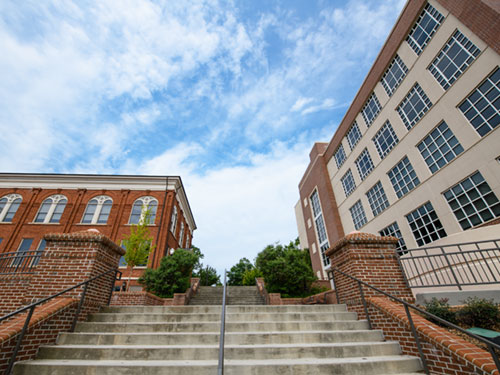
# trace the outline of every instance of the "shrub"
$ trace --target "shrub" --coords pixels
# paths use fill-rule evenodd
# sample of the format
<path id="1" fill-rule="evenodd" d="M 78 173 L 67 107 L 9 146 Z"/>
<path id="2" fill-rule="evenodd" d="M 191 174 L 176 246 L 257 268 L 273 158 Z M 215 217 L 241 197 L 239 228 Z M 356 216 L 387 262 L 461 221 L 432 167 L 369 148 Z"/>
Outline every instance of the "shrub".
<path id="1" fill-rule="evenodd" d="M 245 286 L 251 286 L 256 285 L 256 280 L 254 280 L 258 277 L 262 277 L 262 273 L 259 269 L 255 268 L 246 271 L 243 275 L 242 284 Z"/>
<path id="2" fill-rule="evenodd" d="M 182 249 L 177 249 L 172 255 L 162 258 L 159 269 L 147 269 L 139 279 L 139 283 L 143 285 L 147 291 L 164 298 L 172 298 L 174 293 L 184 293 L 190 286 L 190 280 L 193 269 L 199 260 L 199 254 L 193 251 Z"/>
<path id="3" fill-rule="evenodd" d="M 438 317 L 447 321 L 455 324 L 457 323 L 456 314 L 451 308 L 448 303 L 448 298 L 438 299 L 434 297 L 429 301 L 424 301 L 424 306 L 426 311 Z M 437 320 L 429 318 L 432 322 L 441 325 Z"/>
<path id="4" fill-rule="evenodd" d="M 500 323 L 500 313 L 498 304 L 493 302 L 493 299 L 489 300 L 482 298 L 474 297 L 470 297 L 465 300 L 465 306 L 458 311 L 457 317 L 459 322 L 467 326 L 473 326 L 488 329 L 495 328 L 496 325 Z"/>

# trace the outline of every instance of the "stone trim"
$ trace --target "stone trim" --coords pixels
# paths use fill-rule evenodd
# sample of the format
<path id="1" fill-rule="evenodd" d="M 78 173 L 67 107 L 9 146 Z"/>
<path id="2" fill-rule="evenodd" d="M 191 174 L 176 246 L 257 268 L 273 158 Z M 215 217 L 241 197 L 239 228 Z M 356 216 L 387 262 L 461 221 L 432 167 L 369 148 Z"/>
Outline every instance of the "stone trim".
<path id="1" fill-rule="evenodd" d="M 49 233 L 43 236 L 46 241 L 59 242 L 85 242 L 98 243 L 104 245 L 109 248 L 113 251 L 121 256 L 125 254 L 125 250 L 116 244 L 107 237 L 96 230 L 87 230 L 89 231 L 84 231 L 69 233 Z"/>
<path id="2" fill-rule="evenodd" d="M 339 250 L 343 247 L 348 244 L 354 244 L 358 245 L 363 244 L 374 244 L 378 245 L 389 244 L 397 244 L 398 240 L 397 238 L 389 236 L 385 237 L 381 237 L 374 234 L 368 233 L 354 232 L 356 233 L 351 233 L 340 239 L 331 246 L 329 250 L 326 251 L 326 255 L 330 257 Z"/>

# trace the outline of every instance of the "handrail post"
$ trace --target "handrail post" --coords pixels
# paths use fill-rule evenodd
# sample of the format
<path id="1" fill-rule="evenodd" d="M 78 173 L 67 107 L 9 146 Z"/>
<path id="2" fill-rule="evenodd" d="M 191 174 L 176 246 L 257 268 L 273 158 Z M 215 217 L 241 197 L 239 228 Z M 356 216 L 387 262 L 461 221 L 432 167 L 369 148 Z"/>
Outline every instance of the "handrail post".
<path id="1" fill-rule="evenodd" d="M 419 354 L 421 358 L 422 364 L 424 368 L 425 373 L 429 375 L 430 374 L 425 356 L 422 349 L 420 341 L 420 338 L 419 338 L 414 325 L 412 317 L 407 304 L 403 304 L 404 306 L 407 317 L 410 324 L 411 330 L 416 342 L 417 347 Z"/>
<path id="2" fill-rule="evenodd" d="M 227 284 L 226 280 L 227 276 L 227 272 L 228 271 L 224 270 L 224 274 L 223 297 L 222 301 L 221 322 L 220 337 L 219 354 L 218 371 L 218 375 L 223 375 L 224 371 L 224 346 L 225 324 L 225 319 L 226 297 L 226 290 Z"/>
<path id="3" fill-rule="evenodd" d="M 114 276 L 111 283 L 111 288 L 108 300 L 107 302 L 107 306 L 109 306 L 111 301 L 114 289 L 115 283 L 117 279 L 118 270 L 115 270 Z"/>
<path id="4" fill-rule="evenodd" d="M 36 307 L 36 305 L 35 305 L 30 308 L 21 332 L 17 341 L 16 346 L 12 355 L 9 361 L 9 363 L 7 369 L 5 373 L 6 375 L 10 375 L 12 373 L 12 369 L 18 352 L 21 347 L 22 341 L 28 328 L 29 324 L 30 321 Z"/>
<path id="5" fill-rule="evenodd" d="M 336 269 L 332 268 L 330 273 L 329 273 L 331 276 L 331 280 L 333 281 L 333 285 L 335 289 L 336 301 L 337 299 L 337 304 L 338 304 L 342 303 L 340 301 L 338 289 L 337 285 L 335 281 L 335 270 Z"/>
<path id="6" fill-rule="evenodd" d="M 89 282 L 86 282 L 84 285 L 84 289 L 81 296 L 77 309 L 76 313 L 75 311 L 75 316 L 72 323 L 70 330 L 70 332 L 74 332 L 81 309 L 84 301 L 88 286 Z"/>
<path id="7" fill-rule="evenodd" d="M 500 361 L 499 357 L 495 351 L 494 347 L 488 343 L 487 344 L 488 350 L 492 356 L 493 359 L 498 370 L 500 371 Z"/>
<path id="8" fill-rule="evenodd" d="M 365 314 L 367 319 L 368 325 L 370 330 L 372 330 L 372 326 L 370 317 L 369 315 L 367 306 L 361 282 L 358 279 L 358 285 L 362 301 Z"/>
<path id="9" fill-rule="evenodd" d="M 448 265 L 450 271 L 454 279 L 457 284 L 456 286 L 457 286 L 459 290 L 462 290 L 462 288 L 455 272 L 448 258 L 448 256 L 446 252 L 444 251 L 443 247 L 440 247 L 441 252 L 445 259 Z"/>

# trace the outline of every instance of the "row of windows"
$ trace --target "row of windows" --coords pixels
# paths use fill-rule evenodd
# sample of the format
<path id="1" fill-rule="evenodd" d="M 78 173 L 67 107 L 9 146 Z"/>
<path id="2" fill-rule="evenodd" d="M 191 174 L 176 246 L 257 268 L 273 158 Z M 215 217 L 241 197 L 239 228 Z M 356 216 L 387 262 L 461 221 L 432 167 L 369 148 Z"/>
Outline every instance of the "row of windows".
<path id="1" fill-rule="evenodd" d="M 326 256 L 326 252 L 329 248 L 329 244 L 324 221 L 322 213 L 321 205 L 319 199 L 319 195 L 316 189 L 310 197 L 311 204 L 316 231 L 323 263 L 326 268 L 330 263 L 330 259 Z"/>
<path id="2" fill-rule="evenodd" d="M 497 68 L 491 75 L 458 106 L 468 120 L 482 137 L 500 124 L 500 69 Z M 457 29 L 450 39 L 438 54 L 431 64 L 428 69 L 445 90 L 458 78 L 480 53 L 479 49 Z M 425 114 L 431 108 L 432 103 L 418 83 L 416 83 L 401 102 L 396 109 L 407 129 L 410 130 Z M 421 52 L 443 20 L 443 16 L 429 4 L 427 4 L 407 39 L 408 43 L 418 46 L 422 49 L 414 49 L 417 54 Z M 405 77 L 408 69 L 397 54 L 380 81 L 390 97 Z M 381 158 L 385 156 L 398 142 L 397 136 L 388 120 L 372 139 Z M 361 112 L 368 128 L 381 110 L 380 103 L 373 92 Z M 352 151 L 362 136 L 358 125 L 355 121 L 346 134 L 347 141 Z M 357 160 L 363 165 L 358 165 L 361 180 L 372 170 L 364 150 Z M 338 169 L 347 158 L 342 143 L 334 154 Z"/>
<path id="3" fill-rule="evenodd" d="M 67 198 L 63 195 L 54 195 L 45 199 L 42 203 L 34 219 L 34 223 L 59 223 L 61 217 L 67 204 Z M 106 224 L 112 207 L 112 199 L 107 196 L 99 196 L 89 200 L 81 222 L 85 224 Z M 149 221 L 154 224 L 158 202 L 155 198 L 147 196 L 139 198 L 134 202 L 129 220 L 129 224 L 138 224 L 147 212 L 149 212 Z M 14 216 L 22 201 L 22 197 L 17 194 L 10 194 L 0 199 L 0 222 L 12 222 Z"/>
<path id="4" fill-rule="evenodd" d="M 470 176 L 451 187 L 442 194 L 463 230 L 473 227 L 500 216 L 500 202 L 480 172 L 476 171 Z M 432 242 L 447 235 L 431 203 L 427 202 L 405 216 L 417 244 L 419 246 Z M 366 194 L 374 216 L 376 216 L 386 208 L 389 204 L 380 180 Z M 349 209 L 356 230 L 360 228 L 367 223 L 366 214 L 360 199 Z M 397 237 L 400 241 L 398 245 L 398 250 L 405 250 L 406 246 L 396 221 L 387 227 L 379 231 L 380 235 Z M 403 159 L 408 166 L 407 158 Z"/>

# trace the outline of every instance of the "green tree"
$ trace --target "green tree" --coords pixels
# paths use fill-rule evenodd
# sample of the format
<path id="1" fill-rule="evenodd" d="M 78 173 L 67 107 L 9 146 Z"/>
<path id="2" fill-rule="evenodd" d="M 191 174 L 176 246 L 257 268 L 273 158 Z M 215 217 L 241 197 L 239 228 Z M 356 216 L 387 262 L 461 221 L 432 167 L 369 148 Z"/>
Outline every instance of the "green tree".
<path id="1" fill-rule="evenodd" d="M 261 271 L 257 268 L 253 268 L 251 269 L 246 271 L 243 276 L 242 283 L 245 286 L 251 286 L 256 285 L 256 280 L 254 280 L 258 277 L 262 277 L 263 276 Z"/>
<path id="2" fill-rule="evenodd" d="M 142 217 L 138 224 L 131 226 L 129 235 L 123 239 L 123 243 L 126 250 L 124 257 L 125 261 L 127 264 L 129 279 L 128 277 L 127 290 L 130 290 L 130 282 L 133 268 L 137 266 L 147 265 L 149 255 L 153 251 L 156 246 L 151 244 L 153 239 L 150 235 L 148 224 L 150 224 L 151 212 L 149 209 L 145 209 Z"/>
<path id="3" fill-rule="evenodd" d="M 231 286 L 239 286 L 243 285 L 243 276 L 246 271 L 254 268 L 254 266 L 247 258 L 243 258 L 230 269 L 227 274 L 227 284 Z"/>
<path id="4" fill-rule="evenodd" d="M 190 286 L 190 280 L 194 267 L 199 261 L 199 254 L 191 250 L 181 249 L 176 249 L 173 254 L 162 258 L 159 268 L 155 269 L 147 269 L 139 279 L 139 283 L 144 286 L 147 291 L 164 298 L 172 298 L 174 293 L 184 293 Z"/>
<path id="5" fill-rule="evenodd" d="M 271 293 L 281 293 L 283 297 L 304 297 L 315 292 L 312 283 L 317 280 L 312 270 L 309 252 L 306 248 L 303 250 L 299 248 L 299 241 L 297 239 L 284 246 L 280 244 L 269 245 L 259 253 L 256 259 L 256 267 L 261 271 L 265 281 L 267 291 Z"/>
<path id="6" fill-rule="evenodd" d="M 219 285 L 221 284 L 220 277 L 217 273 L 216 269 L 208 265 L 204 267 L 202 266 L 197 273 L 192 275 L 195 277 L 199 277 L 200 279 L 200 285 L 203 286 Z"/>

